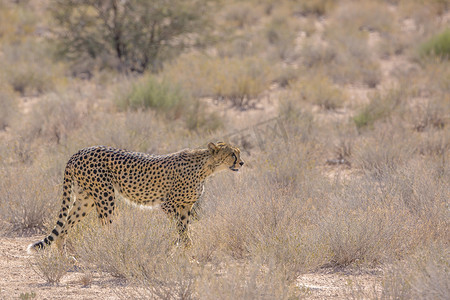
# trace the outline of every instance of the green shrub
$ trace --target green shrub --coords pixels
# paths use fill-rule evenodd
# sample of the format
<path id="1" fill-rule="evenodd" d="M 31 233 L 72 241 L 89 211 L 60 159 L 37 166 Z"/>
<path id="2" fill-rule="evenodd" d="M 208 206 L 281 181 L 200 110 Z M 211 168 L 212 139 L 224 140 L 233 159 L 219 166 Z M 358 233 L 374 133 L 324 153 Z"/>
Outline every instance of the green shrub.
<path id="1" fill-rule="evenodd" d="M 440 57 L 444 59 L 450 59 L 450 29 L 447 29 L 439 34 L 432 37 L 427 41 L 421 44 L 420 49 L 419 47 L 419 52 L 422 57 L 429 56 L 435 56 Z"/>
<path id="2" fill-rule="evenodd" d="M 150 109 L 167 114 L 171 114 L 174 118 L 178 118 L 182 112 L 187 97 L 183 94 L 180 88 L 175 85 L 171 84 L 164 80 L 160 80 L 153 75 L 148 75 L 134 83 L 132 83 L 126 95 L 116 97 L 116 103 L 121 110 L 132 109 L 130 110 Z"/>
<path id="3" fill-rule="evenodd" d="M 222 119 L 218 114 L 207 109 L 207 104 L 199 100 L 192 97 L 186 92 L 176 83 L 170 83 L 168 79 L 160 79 L 153 75 L 148 75 L 136 82 L 125 84 L 124 91 L 114 98 L 119 109 L 136 111 L 150 109 L 170 119 L 179 119 L 183 121 L 187 129 L 194 131 L 215 131 L 223 125 Z"/>

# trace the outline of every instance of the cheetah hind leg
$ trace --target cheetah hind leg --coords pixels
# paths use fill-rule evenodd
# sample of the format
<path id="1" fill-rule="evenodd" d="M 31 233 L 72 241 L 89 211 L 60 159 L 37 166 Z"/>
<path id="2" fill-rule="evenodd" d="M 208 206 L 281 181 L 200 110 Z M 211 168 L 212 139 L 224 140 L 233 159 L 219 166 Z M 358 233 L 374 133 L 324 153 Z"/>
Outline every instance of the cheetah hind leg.
<path id="1" fill-rule="evenodd" d="M 76 191 L 74 197 L 73 205 L 70 209 L 70 195 L 64 200 L 57 223 L 51 233 L 41 241 L 29 245 L 27 251 L 29 253 L 45 248 L 53 242 L 57 245 L 58 249 L 62 252 L 65 239 L 65 237 L 70 229 L 90 212 L 94 206 L 92 198 L 89 197 L 86 192 Z M 68 188 L 66 192 L 70 194 L 70 190 Z"/>
<path id="2" fill-rule="evenodd" d="M 67 221 L 65 225 L 61 230 L 59 237 L 55 242 L 59 250 L 62 252 L 65 240 L 65 237 L 71 229 L 89 214 L 94 207 L 94 203 L 93 199 L 89 196 L 87 192 L 83 191 L 76 194 L 74 203 L 68 214 Z"/>

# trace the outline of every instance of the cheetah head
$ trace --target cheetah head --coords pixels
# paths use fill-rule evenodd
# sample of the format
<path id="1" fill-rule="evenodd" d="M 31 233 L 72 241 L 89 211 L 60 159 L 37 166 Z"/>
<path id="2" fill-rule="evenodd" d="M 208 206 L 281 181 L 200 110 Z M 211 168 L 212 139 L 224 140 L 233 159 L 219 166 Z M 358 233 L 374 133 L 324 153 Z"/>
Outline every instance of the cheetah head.
<path id="1" fill-rule="evenodd" d="M 244 163 L 240 157 L 240 152 L 239 148 L 233 146 L 227 143 L 219 142 L 215 144 L 211 142 L 208 144 L 208 148 L 213 158 L 215 167 L 215 171 L 221 171 L 219 170 L 229 169 L 233 171 L 237 171 L 241 168 Z"/>

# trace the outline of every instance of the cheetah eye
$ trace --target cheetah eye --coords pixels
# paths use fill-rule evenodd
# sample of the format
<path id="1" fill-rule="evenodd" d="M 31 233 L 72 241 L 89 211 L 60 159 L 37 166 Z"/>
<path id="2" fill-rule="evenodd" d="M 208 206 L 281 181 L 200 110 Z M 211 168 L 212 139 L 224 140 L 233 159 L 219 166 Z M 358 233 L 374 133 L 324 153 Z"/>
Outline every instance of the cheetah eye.
<path id="1" fill-rule="evenodd" d="M 235 154 L 236 153 L 232 153 L 232 157 L 235 159 L 237 159 L 237 158 Z"/>

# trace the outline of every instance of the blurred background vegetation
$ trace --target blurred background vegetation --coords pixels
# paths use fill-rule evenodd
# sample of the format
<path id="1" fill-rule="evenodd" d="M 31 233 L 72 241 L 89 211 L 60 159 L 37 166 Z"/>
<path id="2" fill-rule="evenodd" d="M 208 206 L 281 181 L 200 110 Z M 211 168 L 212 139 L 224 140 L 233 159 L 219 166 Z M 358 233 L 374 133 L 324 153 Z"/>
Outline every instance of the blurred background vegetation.
<path id="1" fill-rule="evenodd" d="M 65 164 L 72 154 L 84 147 L 100 144 L 157 154 L 172 152 L 188 147 L 197 147 L 274 117 L 279 117 L 287 134 L 287 141 L 265 130 L 264 148 L 251 129 L 236 138 L 247 164 L 240 174 L 219 174 L 209 181 L 193 229 L 194 246 L 187 255 L 196 257 L 198 265 L 180 252 L 166 259 L 173 227 L 155 211 L 141 212 L 123 206 L 115 233 L 100 228 L 94 218 L 83 223 L 74 235 L 72 253 L 87 271 L 97 269 L 147 287 L 146 295 L 191 295 L 204 299 L 241 295 L 243 299 L 307 296 L 314 292 L 303 287 L 298 279 L 301 274 L 340 271 L 374 274 L 376 289 L 352 285 L 341 297 L 410 299 L 419 298 L 445 299 L 449 294 L 449 268 L 450 130 L 450 2 L 446 0 L 261 0 L 152 0 L 65 0 L 0 0 L 0 221 L 3 236 L 43 233 L 52 227 L 59 205 L 59 191 Z M 64 258 L 52 253 L 37 257 L 36 266 L 47 280 L 60 280 L 60 268 L 68 268 Z M 129 214 L 142 216 L 146 224 L 135 223 Z M 63 263 L 49 266 L 49 254 Z"/>

